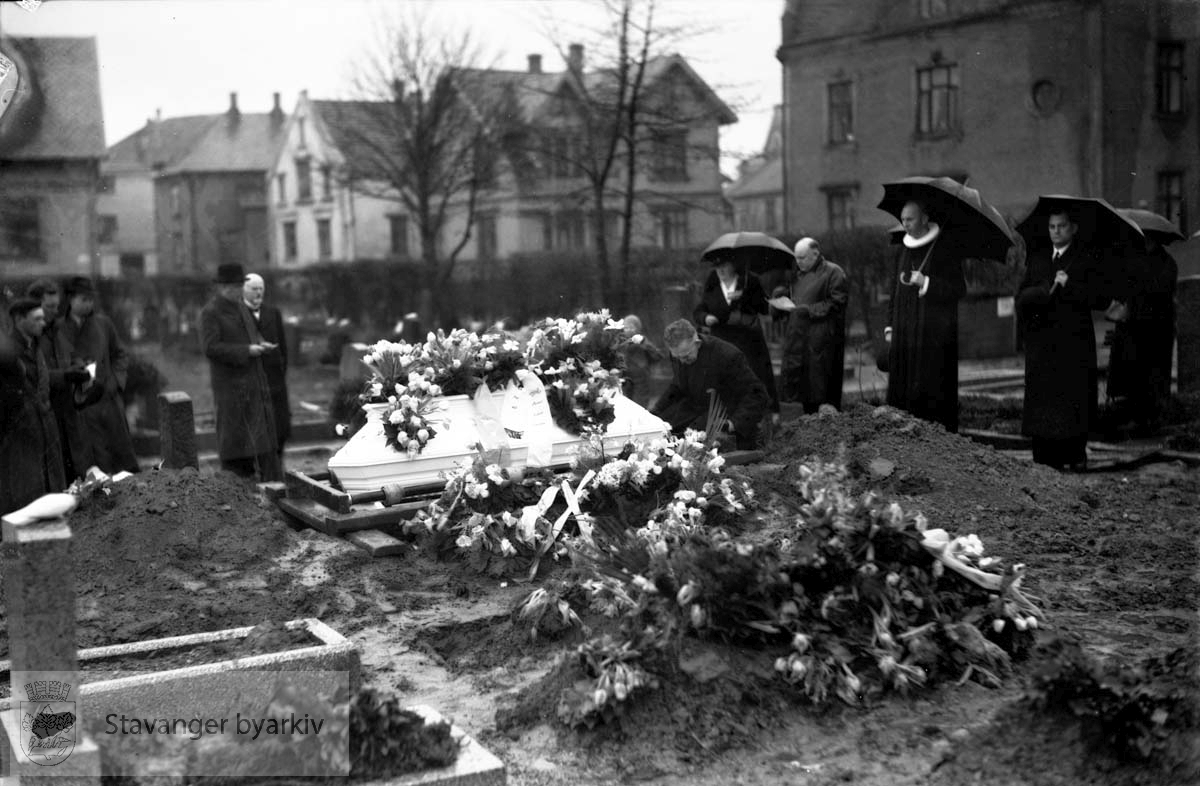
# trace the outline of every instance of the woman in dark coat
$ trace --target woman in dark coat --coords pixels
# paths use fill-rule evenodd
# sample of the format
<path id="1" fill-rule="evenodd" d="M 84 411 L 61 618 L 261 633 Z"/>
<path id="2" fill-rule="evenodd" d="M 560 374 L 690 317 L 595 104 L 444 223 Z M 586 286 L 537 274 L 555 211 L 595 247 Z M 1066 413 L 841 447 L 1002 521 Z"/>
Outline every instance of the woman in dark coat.
<path id="1" fill-rule="evenodd" d="M 768 313 L 769 307 L 766 294 L 757 276 L 743 268 L 740 272 L 733 262 L 718 259 L 705 283 L 700 303 L 694 309 L 693 320 L 700 330 L 707 330 L 714 336 L 732 344 L 742 351 L 752 369 L 762 382 L 770 398 L 770 412 L 778 414 L 780 409 L 772 361 L 761 323 L 761 316 Z"/>

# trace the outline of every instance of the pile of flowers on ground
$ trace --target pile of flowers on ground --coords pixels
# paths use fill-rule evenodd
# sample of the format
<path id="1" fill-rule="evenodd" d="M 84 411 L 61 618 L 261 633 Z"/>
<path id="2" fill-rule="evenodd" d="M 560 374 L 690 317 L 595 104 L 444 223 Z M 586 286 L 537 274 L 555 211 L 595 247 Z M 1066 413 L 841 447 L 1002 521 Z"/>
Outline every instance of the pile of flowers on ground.
<path id="1" fill-rule="evenodd" d="M 803 504 L 787 521 L 734 535 L 729 526 L 713 526 L 707 519 L 714 511 L 740 512 L 715 500 L 731 501 L 720 493 L 704 497 L 678 488 L 644 525 L 631 528 L 596 525 L 592 538 L 574 538 L 569 545 L 578 574 L 546 588 L 538 603 L 555 605 L 582 584 L 592 608 L 617 619 L 617 631 L 590 640 L 578 649 L 579 680 L 562 694 L 558 715 L 572 725 L 595 725 L 623 712 L 625 704 L 675 668 L 673 657 L 685 636 L 714 639 L 759 649 L 773 666 L 782 690 L 793 690 L 818 706 L 836 698 L 854 705 L 889 691 L 906 692 L 945 677 L 998 684 L 1011 668 L 1011 657 L 1026 655 L 1043 613 L 1020 590 L 1024 570 L 985 556 L 976 536 L 956 537 L 929 528 L 924 518 L 871 495 L 851 497 L 844 467 L 827 465 L 803 469 L 796 487 Z M 625 468 L 609 472 L 625 477 Z"/>
<path id="2" fill-rule="evenodd" d="M 362 404 L 388 404 L 383 420 L 394 428 L 388 430 L 388 444 L 411 455 L 418 454 L 435 431 L 427 414 L 432 411 L 426 399 L 464 394 L 473 397 L 483 384 L 491 391 L 503 390 L 524 368 L 532 371 L 543 381 L 553 421 L 569 433 L 582 436 L 602 433 L 614 418 L 614 400 L 621 390 L 623 365 L 620 349 L 629 341 L 641 341 L 641 336 L 627 336 L 622 320 L 612 320 L 607 310 L 581 313 L 570 319 L 545 319 L 534 326 L 525 345 L 512 335 L 495 329 L 481 335 L 462 329 L 430 332 L 423 343 L 380 341 L 371 346 L 363 360 L 372 373 L 359 399 Z"/>

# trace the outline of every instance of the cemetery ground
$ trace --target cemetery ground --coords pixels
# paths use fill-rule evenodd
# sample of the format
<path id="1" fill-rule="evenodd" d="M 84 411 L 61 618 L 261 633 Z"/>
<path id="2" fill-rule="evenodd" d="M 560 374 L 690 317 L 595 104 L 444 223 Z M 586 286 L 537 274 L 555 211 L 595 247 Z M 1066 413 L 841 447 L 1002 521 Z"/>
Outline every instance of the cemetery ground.
<path id="1" fill-rule="evenodd" d="M 617 721 L 588 730 L 568 728 L 556 717 L 565 659 L 583 639 L 574 628 L 532 639 L 513 608 L 531 590 L 565 573 L 565 564 L 551 564 L 533 581 L 479 574 L 460 558 L 438 559 L 417 544 L 400 556 L 376 558 L 342 540 L 303 528 L 232 476 L 205 470 L 144 472 L 83 503 L 69 520 L 75 535 L 78 644 L 80 648 L 315 616 L 359 645 L 367 685 L 398 694 L 403 703 L 433 706 L 506 762 L 509 784 L 866 784 L 1179 784 L 1200 782 L 1195 716 L 1169 734 L 1150 759 L 1118 758 L 1121 739 L 1106 738 L 1095 719 L 1072 713 L 1087 697 L 1040 709 L 1026 699 L 1038 676 L 1067 669 L 1062 651 L 1037 647 L 996 687 L 948 678 L 926 689 L 872 697 L 862 706 L 811 707 L 773 671 L 773 654 L 690 636 L 679 655 L 680 668 L 656 689 L 634 699 Z M 726 470 L 751 480 L 758 500 L 746 524 L 748 531 L 794 515 L 799 466 L 813 458 L 845 462 L 855 492 L 874 491 L 956 535 L 978 534 L 988 554 L 1028 566 L 1024 588 L 1046 612 L 1038 642 L 1078 641 L 1086 653 L 1110 663 L 1130 665 L 1196 645 L 1200 468 L 1160 462 L 1122 473 L 1059 474 L 894 412 L 856 404 L 842 414 L 794 418 L 777 431 L 764 462 Z M 1194 661 L 1184 676 L 1166 675 L 1171 690 L 1193 691 L 1196 675 Z M 1130 684 L 1154 698 L 1152 669 Z M 311 455 L 293 469 L 321 470 L 327 456 Z M 6 626 L 0 624 L 0 659 L 8 650 Z M 604 618 L 585 613 L 584 622 L 603 629 Z"/>

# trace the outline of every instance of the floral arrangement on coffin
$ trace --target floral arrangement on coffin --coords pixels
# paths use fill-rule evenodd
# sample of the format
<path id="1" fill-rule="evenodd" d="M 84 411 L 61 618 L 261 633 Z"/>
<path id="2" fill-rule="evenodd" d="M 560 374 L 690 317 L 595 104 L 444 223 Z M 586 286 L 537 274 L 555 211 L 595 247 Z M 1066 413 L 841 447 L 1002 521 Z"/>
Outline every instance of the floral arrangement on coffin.
<path id="1" fill-rule="evenodd" d="M 406 385 L 394 385 L 395 395 L 388 398 L 388 407 L 381 416 L 387 445 L 412 457 L 416 456 L 437 433 L 431 418 L 434 413 L 440 410 L 434 400 L 443 394 L 441 387 L 431 381 L 435 372 L 428 366 L 422 373 L 410 370 Z"/>
<path id="2" fill-rule="evenodd" d="M 760 649 L 785 690 L 793 690 L 819 706 L 836 698 L 854 706 L 888 691 L 909 692 L 945 677 L 997 685 L 1011 670 L 1011 658 L 1028 655 L 1043 614 L 1021 591 L 1024 566 L 1004 567 L 1000 561 L 986 556 L 977 536 L 954 537 L 928 527 L 924 518 L 869 495 L 850 496 L 844 466 L 801 467 L 797 514 L 758 530 L 734 536 L 726 528 L 705 526 L 693 491 L 681 488 L 653 521 L 637 530 L 601 526 L 599 518 L 591 545 L 579 538 L 571 546 L 576 565 L 584 574 L 592 608 L 619 620 L 619 630 L 581 645 L 575 667 L 582 673 L 561 695 L 558 716 L 571 725 L 596 725 L 628 710 L 628 700 L 674 674 L 676 654 L 685 635 L 737 642 Z M 543 606 L 571 598 L 572 585 L 549 589 L 535 600 Z"/>
<path id="3" fill-rule="evenodd" d="M 370 369 L 371 375 L 358 399 L 364 404 L 386 403 L 398 393 L 398 388 L 406 386 L 410 371 L 419 371 L 422 364 L 421 347 L 403 342 L 396 342 L 381 340 L 371 346 L 367 355 L 362 358 L 363 363 Z"/>
<path id="4" fill-rule="evenodd" d="M 525 350 L 527 364 L 545 383 L 548 401 L 555 423 L 569 433 L 580 435 L 603 432 L 614 419 L 614 400 L 620 392 L 624 363 L 620 350 L 627 342 L 641 340 L 641 336 L 627 337 L 623 320 L 613 320 L 607 310 L 579 313 L 572 319 L 547 319 L 535 325 Z"/>
<path id="5" fill-rule="evenodd" d="M 480 337 L 480 345 L 473 359 L 476 372 L 492 392 L 503 389 L 511 381 L 517 378 L 517 372 L 526 368 L 526 359 L 521 343 L 510 335 L 502 332 L 489 332 Z"/>

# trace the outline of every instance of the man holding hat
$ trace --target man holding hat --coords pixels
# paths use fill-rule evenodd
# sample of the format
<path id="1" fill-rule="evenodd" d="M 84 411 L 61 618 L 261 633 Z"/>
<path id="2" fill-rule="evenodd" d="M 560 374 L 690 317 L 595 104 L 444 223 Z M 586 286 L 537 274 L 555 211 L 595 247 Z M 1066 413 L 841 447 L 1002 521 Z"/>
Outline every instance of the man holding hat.
<path id="1" fill-rule="evenodd" d="M 200 333 L 202 349 L 209 362 L 215 408 L 219 458 L 223 468 L 241 476 L 266 481 L 283 480 L 277 452 L 278 445 L 268 383 L 263 364 L 264 355 L 279 351 L 278 344 L 264 339 L 242 297 L 246 276 L 241 264 L 220 264 L 215 279 L 217 294 L 203 309 L 200 316 Z"/>
<path id="2" fill-rule="evenodd" d="M 58 362 L 66 360 L 71 374 L 66 380 L 73 385 L 74 423 L 67 423 L 67 436 L 75 474 L 82 475 L 93 465 L 109 475 L 122 471 L 135 472 L 139 470 L 127 421 L 123 392 L 126 384 L 129 359 L 112 321 L 105 315 L 95 311 L 96 289 L 90 278 L 79 276 L 68 279 L 63 290 L 67 304 L 66 315 L 58 326 L 56 338 Z M 86 376 L 79 374 L 79 369 L 86 369 Z"/>

